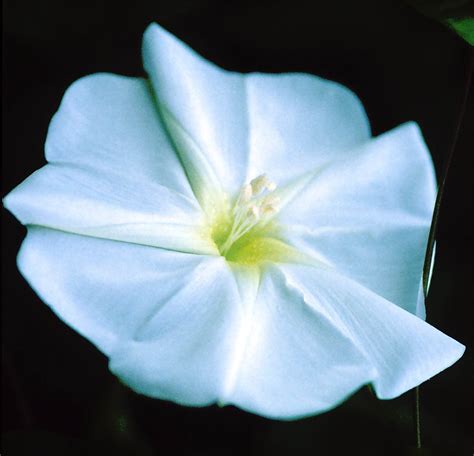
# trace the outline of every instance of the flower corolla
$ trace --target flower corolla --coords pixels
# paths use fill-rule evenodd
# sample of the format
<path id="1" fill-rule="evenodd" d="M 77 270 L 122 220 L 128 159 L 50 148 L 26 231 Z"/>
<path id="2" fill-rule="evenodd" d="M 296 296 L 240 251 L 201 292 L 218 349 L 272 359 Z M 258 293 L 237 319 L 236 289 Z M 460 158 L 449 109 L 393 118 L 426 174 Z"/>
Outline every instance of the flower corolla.
<path id="1" fill-rule="evenodd" d="M 364 385 L 371 384 L 379 399 L 395 398 L 451 365 L 462 355 L 464 347 L 425 322 L 421 274 L 436 191 L 432 161 L 417 124 L 410 122 L 373 139 L 362 104 L 349 89 L 309 74 L 242 74 L 224 70 L 209 62 L 158 25 L 152 23 L 144 34 L 143 59 L 150 80 L 98 73 L 80 79 L 69 88 L 50 126 L 45 147 L 48 163 L 6 196 L 5 205 L 29 229 L 17 259 L 24 278 L 59 317 L 97 346 L 109 358 L 111 371 L 138 393 L 187 405 L 232 404 L 251 412 L 278 419 L 291 419 L 330 410 Z"/>

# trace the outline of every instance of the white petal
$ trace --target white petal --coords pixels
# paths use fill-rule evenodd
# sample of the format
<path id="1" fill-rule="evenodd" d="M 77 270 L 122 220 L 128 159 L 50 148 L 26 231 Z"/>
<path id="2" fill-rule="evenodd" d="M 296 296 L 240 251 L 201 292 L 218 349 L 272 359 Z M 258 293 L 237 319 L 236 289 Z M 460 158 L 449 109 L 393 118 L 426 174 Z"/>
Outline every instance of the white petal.
<path id="1" fill-rule="evenodd" d="M 282 184 L 290 178 L 314 168 L 327 161 L 340 158 L 348 149 L 370 139 L 370 128 L 363 106 L 355 94 L 340 84 L 307 74 L 289 73 L 291 74 L 249 74 L 247 78 L 250 134 L 250 175 L 258 175 L 265 172 L 278 183 Z"/>
<path id="2" fill-rule="evenodd" d="M 253 73 L 247 75 L 226 71 L 206 60 L 157 24 L 153 24 L 145 31 L 143 48 L 144 64 L 151 78 L 162 114 L 190 176 L 195 189 L 210 183 L 233 193 L 246 181 L 266 172 L 275 180 L 281 182 L 328 159 L 340 156 L 343 150 L 367 140 L 370 135 L 368 121 L 361 103 L 351 91 L 340 85 L 311 75 L 299 74 L 282 74 L 276 75 Z"/>
<path id="3" fill-rule="evenodd" d="M 465 347 L 417 317 L 377 295 L 353 281 L 342 276 L 331 270 L 295 265 L 281 266 L 290 283 L 302 289 L 308 302 L 312 305 L 317 305 L 326 310 L 335 324 L 347 332 L 353 343 L 369 360 L 376 375 L 371 379 L 377 395 L 381 399 L 394 398 L 425 381 L 450 366 L 462 356 Z"/>
<path id="4" fill-rule="evenodd" d="M 148 82 L 139 78 L 131 78 L 110 74 L 95 74 L 81 78 L 70 86 L 65 94 L 58 111 L 51 122 L 45 146 L 47 160 L 53 163 L 59 163 L 93 167 L 104 172 L 113 171 L 116 177 L 128 177 L 135 180 L 137 187 L 143 182 L 159 183 L 191 198 L 192 192 L 183 169 L 162 125 L 154 99 L 154 95 Z M 117 186 L 121 185 L 118 179 Z"/>
<path id="5" fill-rule="evenodd" d="M 204 236 L 199 227 L 202 215 L 195 199 L 188 198 L 168 188 L 150 181 L 138 181 L 136 176 L 118 176 L 111 170 L 104 172 L 93 167 L 56 164 L 50 164 L 37 171 L 10 193 L 4 200 L 4 204 L 23 224 L 44 226 L 68 232 L 196 253 L 216 253 L 216 247 Z"/>
<path id="6" fill-rule="evenodd" d="M 370 381 L 373 372 L 365 357 L 342 330 L 332 322 L 325 310 L 316 303 L 310 306 L 300 290 L 288 283 L 281 272 L 272 267 L 263 276 L 256 299 L 248 307 L 243 326 L 248 328 L 244 353 L 232 390 L 227 392 L 226 401 L 252 412 L 268 417 L 280 419 L 294 419 L 328 410 L 339 404 L 364 384 Z"/>
<path id="7" fill-rule="evenodd" d="M 145 32 L 143 44 L 143 56 L 145 68 L 149 74 L 155 90 L 157 101 L 172 138 L 177 142 L 177 148 L 188 171 L 193 189 L 199 193 L 204 185 L 218 185 L 230 192 L 236 192 L 243 183 L 247 166 L 248 132 L 245 82 L 242 74 L 225 71 L 207 61 L 171 34 L 156 24 L 151 24 Z"/>
<path id="8" fill-rule="evenodd" d="M 435 178 L 430 157 L 416 124 L 408 123 L 367 143 L 345 159 L 332 163 L 316 171 L 312 181 L 280 214 L 281 222 L 287 226 L 286 235 L 290 242 L 306 253 L 311 253 L 382 296 L 413 313 L 424 315 L 423 305 L 418 297 L 425 252 L 436 192 Z"/>
<path id="9" fill-rule="evenodd" d="M 75 235 L 39 227 L 29 227 L 27 236 L 19 253 L 18 262 L 20 270 L 32 287 L 60 318 L 91 341 L 108 356 L 117 343 L 136 337 L 163 306 L 202 276 L 202 269 L 206 263 L 206 257 L 163 250 L 144 246 Z"/>
<path id="10" fill-rule="evenodd" d="M 133 340 L 118 345 L 111 354 L 110 369 L 128 385 L 138 392 L 149 396 L 173 401 L 181 404 L 198 406 L 207 405 L 219 400 L 228 375 L 228 367 L 235 349 L 236 329 L 241 318 L 242 308 L 239 303 L 240 297 L 234 278 L 224 258 L 207 258 L 193 272 L 182 279 L 186 281 L 174 294 L 167 294 L 159 309 L 138 332 Z"/>

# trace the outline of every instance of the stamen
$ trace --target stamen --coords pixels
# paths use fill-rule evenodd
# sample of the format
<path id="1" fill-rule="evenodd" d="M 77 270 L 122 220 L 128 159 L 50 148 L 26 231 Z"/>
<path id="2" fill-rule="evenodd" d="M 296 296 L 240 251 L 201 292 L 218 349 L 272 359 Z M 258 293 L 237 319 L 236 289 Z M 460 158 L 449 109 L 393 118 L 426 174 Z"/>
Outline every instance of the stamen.
<path id="1" fill-rule="evenodd" d="M 269 218 L 278 212 L 279 198 L 271 194 L 276 188 L 276 184 L 269 180 L 264 173 L 243 186 L 239 192 L 238 196 L 232 209 L 233 220 L 225 241 L 220 247 L 221 254 L 225 256 L 236 241 L 259 224 L 264 224 L 268 222 Z"/>
<path id="2" fill-rule="evenodd" d="M 276 184 L 268 179 L 265 173 L 253 179 L 250 183 L 251 187 L 252 187 L 253 195 L 257 195 L 261 193 L 263 190 L 274 191 L 276 187 Z"/>
<path id="3" fill-rule="evenodd" d="M 275 207 L 271 205 L 265 205 L 262 209 L 262 214 L 265 216 L 270 216 L 274 215 L 277 211 L 276 207 Z"/>
<path id="4" fill-rule="evenodd" d="M 255 219 L 258 220 L 260 215 L 260 209 L 258 206 L 254 205 L 252 205 L 247 212 L 250 217 Z"/>
<path id="5" fill-rule="evenodd" d="M 280 204 L 281 200 L 278 196 L 270 195 L 269 195 L 265 197 L 262 203 L 266 206 L 267 205 L 276 207 Z"/>
<path id="6" fill-rule="evenodd" d="M 267 186 L 266 184 L 266 188 L 269 192 L 273 192 L 276 189 L 277 185 L 272 181 L 268 181 Z"/>

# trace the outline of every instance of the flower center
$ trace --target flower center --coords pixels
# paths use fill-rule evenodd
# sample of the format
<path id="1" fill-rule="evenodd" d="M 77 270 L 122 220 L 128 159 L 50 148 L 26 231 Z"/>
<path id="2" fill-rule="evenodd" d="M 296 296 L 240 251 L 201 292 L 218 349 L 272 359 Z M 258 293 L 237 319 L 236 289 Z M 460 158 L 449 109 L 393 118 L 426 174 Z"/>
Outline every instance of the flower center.
<path id="1" fill-rule="evenodd" d="M 263 227 L 268 223 L 270 219 L 277 211 L 277 206 L 279 202 L 279 198 L 271 194 L 277 186 L 272 182 L 263 174 L 254 179 L 249 183 L 244 185 L 241 189 L 231 212 L 231 225 L 225 240 L 218 248 L 223 256 L 227 255 L 234 244 L 241 238 L 259 225 Z"/>
<path id="2" fill-rule="evenodd" d="M 211 236 L 221 255 L 231 262 L 247 265 L 257 265 L 266 261 L 285 261 L 295 257 L 295 251 L 281 240 L 279 224 L 274 219 L 280 208 L 280 199 L 275 193 L 276 185 L 265 176 L 267 175 L 263 174 L 242 186 L 233 204 L 217 213 L 211 223 Z"/>

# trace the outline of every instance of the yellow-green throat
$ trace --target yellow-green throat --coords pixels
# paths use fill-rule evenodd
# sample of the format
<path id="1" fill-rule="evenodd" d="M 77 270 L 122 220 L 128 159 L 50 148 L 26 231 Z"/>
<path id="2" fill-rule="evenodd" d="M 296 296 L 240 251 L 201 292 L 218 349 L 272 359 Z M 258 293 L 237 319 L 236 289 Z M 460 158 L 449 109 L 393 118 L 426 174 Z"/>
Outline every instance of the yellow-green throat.
<path id="1" fill-rule="evenodd" d="M 243 186 L 232 204 L 228 204 L 214 213 L 210 223 L 210 234 L 221 255 L 231 262 L 251 266 L 259 266 L 266 262 L 290 262 L 301 261 L 301 255 L 293 248 L 284 242 L 281 237 L 282 230 L 276 218 L 280 208 L 280 198 L 275 194 L 276 184 L 268 179 L 266 175 L 262 174 Z"/>

